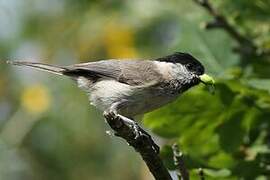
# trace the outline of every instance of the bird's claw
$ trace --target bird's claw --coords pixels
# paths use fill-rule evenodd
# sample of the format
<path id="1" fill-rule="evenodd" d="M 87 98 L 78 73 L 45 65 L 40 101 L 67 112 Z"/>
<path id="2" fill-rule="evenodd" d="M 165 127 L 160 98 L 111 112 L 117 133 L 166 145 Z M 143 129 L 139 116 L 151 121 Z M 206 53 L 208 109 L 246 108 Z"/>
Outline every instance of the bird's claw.
<path id="1" fill-rule="evenodd" d="M 104 111 L 103 116 L 107 119 L 113 119 L 111 120 L 115 119 L 119 118 L 119 117 L 115 111 L 109 110 L 111 111 Z"/>
<path id="2" fill-rule="evenodd" d="M 115 111 L 111 110 L 107 111 L 106 110 L 103 114 L 103 116 L 107 119 L 111 120 L 111 121 L 115 120 L 119 118 L 121 118 L 123 122 L 124 123 L 133 129 L 135 135 L 134 139 L 137 140 L 141 139 L 139 138 L 144 138 L 148 139 L 151 144 L 152 149 L 158 154 L 160 149 L 158 145 L 154 142 L 151 136 L 144 130 L 134 121 L 130 119 L 120 115 Z M 115 135 L 117 135 L 116 133 Z"/>
<path id="3" fill-rule="evenodd" d="M 121 121 L 117 121 L 115 120 L 119 120 L 120 116 L 118 115 L 116 111 L 110 110 L 108 111 L 104 111 L 103 115 L 107 122 L 108 123 L 112 126 L 114 126 L 116 128 L 120 128 L 122 126 L 123 122 Z M 117 132 L 116 134 L 115 132 L 114 135 L 118 136 Z M 113 125 L 113 122 L 117 122 L 119 123 L 114 123 Z"/>

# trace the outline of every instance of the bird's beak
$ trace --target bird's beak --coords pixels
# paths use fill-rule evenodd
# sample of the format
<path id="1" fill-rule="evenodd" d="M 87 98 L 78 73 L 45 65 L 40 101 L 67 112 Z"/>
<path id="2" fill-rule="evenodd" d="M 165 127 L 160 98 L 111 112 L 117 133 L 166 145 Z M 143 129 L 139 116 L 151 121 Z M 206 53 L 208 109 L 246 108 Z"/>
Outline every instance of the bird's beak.
<path id="1" fill-rule="evenodd" d="M 210 76 L 206 74 L 202 74 L 204 75 L 199 76 L 200 81 L 204 84 L 207 85 L 214 85 L 215 84 L 215 80 Z"/>

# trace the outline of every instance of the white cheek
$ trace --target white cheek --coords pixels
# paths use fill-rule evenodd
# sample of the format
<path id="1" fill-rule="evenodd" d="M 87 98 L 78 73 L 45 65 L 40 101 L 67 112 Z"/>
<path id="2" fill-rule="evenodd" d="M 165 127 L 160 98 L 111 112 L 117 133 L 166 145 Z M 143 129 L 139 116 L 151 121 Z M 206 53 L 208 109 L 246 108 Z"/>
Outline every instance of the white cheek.
<path id="1" fill-rule="evenodd" d="M 190 77 L 191 74 L 190 73 L 186 68 L 186 67 L 180 64 L 175 64 L 173 67 L 172 74 L 173 78 L 180 80 L 186 79 L 190 79 L 191 75 Z"/>
<path id="2" fill-rule="evenodd" d="M 178 75 L 183 74 L 189 74 L 189 72 L 186 68 L 186 67 L 180 64 L 175 64 L 173 67 L 173 72 L 176 74 L 180 74 Z"/>
<path id="3" fill-rule="evenodd" d="M 159 71 L 164 77 L 165 78 L 169 78 L 171 75 L 173 68 L 173 63 L 166 62 L 162 62 L 156 61 L 154 62 L 157 67 Z"/>
<path id="4" fill-rule="evenodd" d="M 190 74 L 186 67 L 178 63 L 177 64 L 166 62 L 161 62 L 155 61 L 156 66 L 157 66 L 159 71 L 163 76 L 166 79 L 182 79 L 189 75 Z"/>

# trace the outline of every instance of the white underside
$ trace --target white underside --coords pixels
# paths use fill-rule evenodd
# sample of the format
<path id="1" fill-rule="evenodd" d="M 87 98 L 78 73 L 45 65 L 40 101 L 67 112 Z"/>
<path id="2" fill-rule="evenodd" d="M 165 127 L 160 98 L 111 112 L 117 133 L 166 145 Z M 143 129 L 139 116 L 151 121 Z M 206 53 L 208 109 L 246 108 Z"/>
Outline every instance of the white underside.
<path id="1" fill-rule="evenodd" d="M 133 117 L 148 112 L 172 101 L 176 97 L 170 97 L 164 94 L 162 94 L 153 89 L 144 88 L 133 86 L 127 85 L 114 80 L 104 80 L 97 82 L 93 84 L 90 84 L 90 81 L 84 78 L 80 78 L 77 80 L 80 88 L 86 90 L 89 96 L 90 103 L 99 109 L 103 111 L 107 110 L 115 103 L 121 102 L 125 101 L 125 105 L 119 109 L 121 114 L 129 117 Z"/>
<path id="2" fill-rule="evenodd" d="M 114 103 L 118 102 L 131 96 L 132 92 L 132 88 L 130 85 L 124 84 L 114 80 L 103 80 L 94 84 L 90 89 L 89 95 L 89 99 L 91 103 L 92 104 L 103 111 L 108 109 Z"/>

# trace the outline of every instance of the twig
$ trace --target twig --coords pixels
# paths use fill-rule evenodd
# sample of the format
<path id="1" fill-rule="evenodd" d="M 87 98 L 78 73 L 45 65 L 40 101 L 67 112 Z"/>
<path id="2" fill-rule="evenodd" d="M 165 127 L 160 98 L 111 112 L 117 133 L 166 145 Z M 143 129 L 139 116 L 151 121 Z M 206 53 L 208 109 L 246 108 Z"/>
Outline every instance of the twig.
<path id="1" fill-rule="evenodd" d="M 184 153 L 180 152 L 178 145 L 176 143 L 172 146 L 174 157 L 174 163 L 178 169 L 178 173 L 177 173 L 179 180 L 189 180 L 189 173 L 185 165 L 183 158 L 183 154 Z"/>
<path id="2" fill-rule="evenodd" d="M 227 18 L 218 12 L 212 5 L 208 0 L 194 0 L 194 2 L 205 8 L 208 12 L 208 13 L 214 17 L 214 20 L 211 22 L 207 22 L 204 26 L 206 29 L 221 28 L 225 30 L 230 36 L 238 42 L 239 46 L 233 50 L 239 53 L 243 56 L 243 57 L 251 55 L 259 56 L 263 56 L 270 55 L 270 52 L 266 50 L 260 50 L 259 52 L 259 49 L 252 40 L 251 40 L 244 36 L 234 27 L 228 22 Z"/>
<path id="3" fill-rule="evenodd" d="M 116 115 L 108 114 L 104 114 L 104 116 L 107 122 L 111 128 L 115 131 L 116 135 L 126 140 L 128 144 L 134 148 L 141 156 L 144 161 L 148 167 L 150 171 L 156 180 L 172 180 L 172 179 L 167 169 L 162 162 L 161 158 L 159 156 L 158 152 L 153 147 L 153 143 L 152 139 L 149 139 L 149 137 L 143 135 L 136 138 L 136 133 L 134 129 L 123 120 L 120 116 Z M 141 129 L 143 134 L 144 133 L 142 129 Z"/>
<path id="4" fill-rule="evenodd" d="M 204 173 L 203 169 L 201 168 L 199 168 L 198 172 L 199 170 L 198 174 L 199 173 L 200 180 L 205 180 Z"/>

